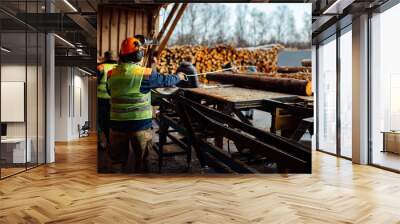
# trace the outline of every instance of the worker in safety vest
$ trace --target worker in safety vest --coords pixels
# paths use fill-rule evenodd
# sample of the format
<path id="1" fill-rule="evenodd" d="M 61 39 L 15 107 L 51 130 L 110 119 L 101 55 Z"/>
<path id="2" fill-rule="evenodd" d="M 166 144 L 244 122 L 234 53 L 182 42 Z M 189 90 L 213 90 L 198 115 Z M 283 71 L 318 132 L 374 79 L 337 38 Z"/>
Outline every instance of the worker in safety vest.
<path id="1" fill-rule="evenodd" d="M 113 53 L 108 51 L 104 53 L 104 61 L 97 66 L 97 96 L 98 106 L 97 104 L 98 112 L 98 140 L 101 148 L 105 148 L 109 141 L 109 132 L 110 126 L 109 128 L 110 108 L 110 96 L 107 90 L 106 83 L 107 85 L 107 73 L 115 67 L 117 63 L 113 58 Z"/>
<path id="2" fill-rule="evenodd" d="M 110 141 L 111 145 L 109 155 L 113 161 L 121 161 L 123 165 L 123 172 L 142 172 L 147 171 L 147 162 L 145 157 L 151 147 L 152 139 L 152 133 L 151 129 L 152 123 L 151 89 L 155 88 L 173 86 L 185 79 L 184 74 L 180 73 L 177 75 L 164 75 L 151 68 L 142 67 L 140 64 L 144 55 L 143 46 L 139 39 L 131 37 L 126 39 L 122 42 L 119 54 L 120 60 L 120 64 L 111 71 L 110 71 L 107 83 L 111 98 L 110 127 L 111 125 Z"/>

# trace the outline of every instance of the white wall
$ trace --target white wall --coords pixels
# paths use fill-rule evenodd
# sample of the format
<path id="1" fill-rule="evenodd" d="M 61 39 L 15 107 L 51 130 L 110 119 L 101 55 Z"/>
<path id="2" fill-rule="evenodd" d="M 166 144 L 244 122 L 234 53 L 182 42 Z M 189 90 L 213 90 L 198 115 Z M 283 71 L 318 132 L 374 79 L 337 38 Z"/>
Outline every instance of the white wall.
<path id="1" fill-rule="evenodd" d="M 73 84 L 74 88 L 73 92 L 74 96 L 72 96 L 74 100 L 73 104 L 74 106 L 72 110 L 72 114 L 71 127 L 72 125 L 71 135 L 75 138 L 79 137 L 78 128 L 77 129 L 78 125 L 83 125 L 87 120 L 88 122 L 88 78 L 86 77 L 80 76 L 83 74 L 79 72 L 79 70 L 75 70 L 74 80 Z M 78 75 L 75 73 L 78 71 Z"/>
<path id="2" fill-rule="evenodd" d="M 85 75 L 77 69 L 72 67 L 56 67 L 56 80 L 55 87 L 56 85 L 55 98 L 55 124 L 56 126 L 55 141 L 67 141 L 79 138 L 78 125 L 83 125 L 85 121 L 88 121 L 88 78 L 82 75 Z"/>
<path id="3" fill-rule="evenodd" d="M 14 64 L 5 65 L 7 64 L 1 66 L 1 81 L 18 81 L 25 82 L 25 76 L 26 72 L 25 70 L 26 68 L 24 63 L 24 65 Z M 9 122 L 11 123 L 7 123 L 7 137 L 25 137 L 25 123 L 23 122 Z M 8 108 L 1 108 L 1 110 L 5 110 Z"/>
<path id="4" fill-rule="evenodd" d="M 12 81 L 25 82 L 26 68 L 24 63 L 24 65 L 16 64 L 5 64 L 1 66 L 1 81 L 7 82 L 8 81 Z M 25 122 L 7 122 L 7 136 L 10 137 L 25 137 Z M 31 98 L 36 95 L 36 90 L 35 88 L 35 92 L 30 93 L 29 91 L 26 95 Z M 32 66 L 28 66 L 28 72 L 34 68 Z M 30 121 L 31 120 L 28 113 L 28 121 Z M 1 108 L 1 110 L 7 110 L 7 108 Z"/>
<path id="5" fill-rule="evenodd" d="M 316 133 L 316 122 L 317 100 L 316 81 L 316 68 L 317 70 L 316 61 L 317 54 L 316 50 L 316 46 L 314 44 L 312 47 L 312 52 L 311 56 L 312 60 L 312 84 L 314 99 L 314 123 L 313 125 L 314 133 Z M 316 134 L 313 134 L 312 137 L 312 150 L 316 150 Z"/>
<path id="6" fill-rule="evenodd" d="M 2 64 L 1 69 L 1 75 L 2 73 L 1 82 L 22 82 L 26 83 L 26 107 L 22 108 L 24 113 L 26 109 L 27 120 L 23 122 L 7 122 L 7 138 L 25 138 L 25 134 L 29 140 L 30 138 L 32 161 L 35 162 L 38 157 L 39 163 L 43 163 L 44 159 L 45 141 L 44 137 L 45 133 L 44 128 L 45 123 L 44 112 L 44 94 L 45 90 L 43 89 L 44 85 L 44 75 L 42 72 L 42 67 L 38 67 L 30 65 L 26 66 L 23 64 L 14 63 L 10 64 Z M 1 108 L 1 110 L 7 110 L 10 108 Z M 40 156 L 36 156 L 38 152 Z"/>
<path id="7" fill-rule="evenodd" d="M 69 102 L 70 98 L 68 94 L 69 94 L 70 77 L 69 67 L 56 67 L 55 70 L 55 141 L 67 141 L 69 138 L 69 126 L 68 122 L 69 114 Z"/>

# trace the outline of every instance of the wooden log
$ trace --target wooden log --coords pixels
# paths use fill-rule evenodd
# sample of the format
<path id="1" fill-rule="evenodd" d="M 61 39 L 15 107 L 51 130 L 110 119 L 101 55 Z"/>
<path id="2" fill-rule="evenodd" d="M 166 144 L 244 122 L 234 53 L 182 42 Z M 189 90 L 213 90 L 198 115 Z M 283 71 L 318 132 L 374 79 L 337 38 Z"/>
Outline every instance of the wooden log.
<path id="1" fill-rule="evenodd" d="M 311 72 L 311 68 L 310 67 L 306 67 L 290 66 L 280 66 L 279 68 L 278 66 L 277 72 L 280 73 L 290 73 L 307 72 Z"/>
<path id="2" fill-rule="evenodd" d="M 302 66 L 309 67 L 313 66 L 312 65 L 312 61 L 309 59 L 305 59 L 301 61 Z"/>
<path id="3" fill-rule="evenodd" d="M 246 72 L 239 72 L 236 74 L 250 75 L 254 76 L 254 75 L 270 77 L 275 78 L 289 78 L 303 80 L 311 80 L 311 72 L 306 72 L 288 73 L 266 73 L 256 72 L 252 73 Z"/>
<path id="4" fill-rule="evenodd" d="M 273 77 L 280 78 L 289 78 L 303 80 L 308 80 L 310 81 L 312 77 L 311 72 L 299 72 L 297 73 L 277 73 L 273 74 Z"/>
<path id="5" fill-rule="evenodd" d="M 302 80 L 286 78 L 274 78 L 265 76 L 255 75 L 251 75 L 237 74 L 222 72 L 224 73 L 212 73 L 206 75 L 206 79 L 210 81 L 217 81 L 217 82 L 233 84 L 237 86 L 257 89 L 275 92 L 279 92 L 298 95 L 311 96 L 312 94 L 312 86 L 311 81 L 307 80 Z"/>

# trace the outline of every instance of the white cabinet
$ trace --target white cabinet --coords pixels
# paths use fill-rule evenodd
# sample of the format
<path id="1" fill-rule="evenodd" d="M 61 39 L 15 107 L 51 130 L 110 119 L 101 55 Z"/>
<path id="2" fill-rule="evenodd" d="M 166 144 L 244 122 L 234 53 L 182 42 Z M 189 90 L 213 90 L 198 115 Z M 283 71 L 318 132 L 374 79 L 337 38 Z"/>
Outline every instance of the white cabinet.
<path id="1" fill-rule="evenodd" d="M 6 163 L 12 163 L 16 164 L 28 162 L 31 162 L 32 152 L 31 154 L 32 143 L 31 139 L 28 138 L 26 142 L 25 143 L 25 138 L 6 138 L 8 139 L 3 139 L 1 140 L 1 144 L 2 152 L 5 152 L 3 157 L 6 161 Z M 27 141 L 27 147 L 25 147 L 26 143 Z"/>

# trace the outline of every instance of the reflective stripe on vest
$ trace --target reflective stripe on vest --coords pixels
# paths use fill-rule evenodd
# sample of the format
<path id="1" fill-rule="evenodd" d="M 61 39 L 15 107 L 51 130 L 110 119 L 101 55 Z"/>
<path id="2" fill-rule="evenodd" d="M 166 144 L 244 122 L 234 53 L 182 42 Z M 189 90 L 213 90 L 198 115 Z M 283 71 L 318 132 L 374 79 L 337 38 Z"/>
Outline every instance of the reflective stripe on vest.
<path id="1" fill-rule="evenodd" d="M 118 104 L 128 104 L 143 103 L 148 101 L 149 96 L 147 95 L 146 95 L 141 98 L 138 97 L 134 98 L 113 98 L 111 99 L 111 103 Z"/>
<path id="2" fill-rule="evenodd" d="M 117 64 L 110 64 L 104 63 L 106 64 L 102 64 L 103 68 L 103 70 L 101 78 L 97 87 L 97 97 L 103 99 L 110 99 L 110 95 L 108 93 L 106 85 L 107 81 L 107 75 L 108 71 L 112 70 Z"/>
<path id="3" fill-rule="evenodd" d="M 150 105 L 146 105 L 146 106 L 135 108 L 136 107 L 120 108 L 112 108 L 111 111 L 117 113 L 121 113 L 136 112 L 140 112 L 148 110 L 151 110 L 151 106 Z"/>
<path id="4" fill-rule="evenodd" d="M 117 66 L 113 71 L 111 75 L 108 80 L 108 86 L 110 90 L 111 96 L 111 120 L 116 120 L 120 121 L 127 120 L 138 120 L 151 119 L 152 117 L 151 96 L 150 92 L 143 95 L 140 91 L 141 84 L 143 76 L 144 68 L 138 65 L 134 64 L 125 63 Z"/>

